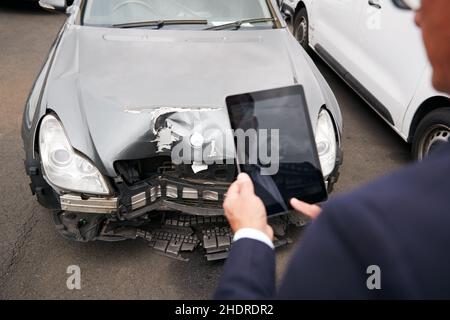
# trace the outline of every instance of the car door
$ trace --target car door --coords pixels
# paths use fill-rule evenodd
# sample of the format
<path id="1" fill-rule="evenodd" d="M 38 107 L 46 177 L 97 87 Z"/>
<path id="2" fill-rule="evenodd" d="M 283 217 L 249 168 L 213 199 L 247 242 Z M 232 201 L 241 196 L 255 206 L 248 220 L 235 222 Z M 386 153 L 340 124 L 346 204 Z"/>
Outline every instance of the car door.
<path id="1" fill-rule="evenodd" d="M 357 37 L 357 26 L 360 18 L 363 5 L 363 0 L 313 0 L 307 9 L 310 16 L 310 44 L 327 62 L 331 63 L 333 68 L 337 71 L 342 71 L 341 67 L 349 70 L 354 68 L 354 60 L 353 53 L 359 45 Z"/>
<path id="2" fill-rule="evenodd" d="M 364 3 L 362 18 L 359 22 L 358 31 L 358 37 L 361 43 L 360 50 L 353 53 L 358 65 L 351 73 L 377 101 L 374 101 L 375 109 L 385 113 L 384 117 L 392 123 L 397 131 L 401 127 L 405 112 L 413 96 L 422 75 L 428 62 L 422 42 L 420 30 L 414 24 L 414 13 L 410 11 L 400 10 L 394 7 L 391 0 L 358 0 Z"/>

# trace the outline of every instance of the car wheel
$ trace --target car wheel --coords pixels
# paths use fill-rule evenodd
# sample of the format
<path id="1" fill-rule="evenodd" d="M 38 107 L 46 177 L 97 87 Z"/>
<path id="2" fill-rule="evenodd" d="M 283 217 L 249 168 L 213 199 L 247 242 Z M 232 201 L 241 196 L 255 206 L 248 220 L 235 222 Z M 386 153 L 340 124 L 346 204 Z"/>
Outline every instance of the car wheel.
<path id="1" fill-rule="evenodd" d="M 438 147 L 443 144 L 449 142 L 450 134 L 450 108 L 441 108 L 431 112 L 420 122 L 414 135 L 412 152 L 414 159 L 421 160 L 425 158 Z"/>
<path id="2" fill-rule="evenodd" d="M 304 49 L 308 51 L 309 49 L 309 22 L 306 8 L 302 8 L 295 16 L 294 20 L 293 29 L 294 35 L 297 40 Z"/>

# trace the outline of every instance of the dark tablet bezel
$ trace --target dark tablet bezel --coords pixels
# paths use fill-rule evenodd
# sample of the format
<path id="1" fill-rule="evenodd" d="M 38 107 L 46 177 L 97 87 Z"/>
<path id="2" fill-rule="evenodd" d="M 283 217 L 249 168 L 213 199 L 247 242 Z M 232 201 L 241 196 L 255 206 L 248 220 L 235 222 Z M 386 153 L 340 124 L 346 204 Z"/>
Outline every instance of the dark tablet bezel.
<path id="1" fill-rule="evenodd" d="M 307 131 L 309 134 L 312 146 L 313 155 L 312 156 L 314 163 L 311 164 L 323 175 L 316 145 L 314 132 L 312 126 L 309 111 L 307 107 L 307 103 L 303 86 L 299 85 L 293 85 L 295 86 L 290 86 L 254 92 L 250 92 L 229 96 L 226 99 L 227 110 L 229 117 L 231 128 L 235 130 L 239 129 L 233 121 L 232 113 L 231 109 L 240 106 L 235 103 L 236 99 L 241 96 L 251 94 L 255 101 L 259 101 L 283 97 L 286 96 L 296 96 L 300 99 L 299 108 L 302 108 L 303 115 L 306 117 Z M 328 193 L 323 179 L 319 179 L 320 187 L 322 191 L 317 193 L 317 194 L 309 199 L 304 199 L 299 194 L 299 198 L 305 201 L 313 202 L 317 203 L 326 201 L 328 197 Z M 267 215 L 271 218 L 273 217 L 287 214 L 293 210 L 289 202 L 290 199 L 287 199 L 283 197 L 290 210 L 291 211 L 285 211 L 278 213 Z M 236 156 L 235 158 L 238 172 L 241 172 L 241 159 L 238 159 L 239 155 L 235 152 Z M 267 128 L 270 129 L 281 129 L 279 128 Z M 236 142 L 234 142 L 236 151 Z"/>

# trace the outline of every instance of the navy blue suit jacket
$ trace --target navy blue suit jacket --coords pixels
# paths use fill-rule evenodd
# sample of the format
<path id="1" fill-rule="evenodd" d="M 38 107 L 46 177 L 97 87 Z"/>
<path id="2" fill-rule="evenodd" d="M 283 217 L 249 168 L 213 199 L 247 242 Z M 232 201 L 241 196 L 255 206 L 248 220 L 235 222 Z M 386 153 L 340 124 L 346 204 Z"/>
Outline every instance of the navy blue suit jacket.
<path id="1" fill-rule="evenodd" d="M 392 175 L 328 202 L 319 218 L 311 224 L 293 255 L 279 289 L 275 290 L 275 252 L 266 245 L 255 240 L 245 239 L 238 240 L 233 246 L 215 295 L 215 299 L 343 299 L 450 298 L 450 146 L 446 146 L 422 163 L 412 165 Z M 372 265 L 379 266 L 381 271 L 381 290 L 369 290 L 367 286 L 367 268 Z"/>

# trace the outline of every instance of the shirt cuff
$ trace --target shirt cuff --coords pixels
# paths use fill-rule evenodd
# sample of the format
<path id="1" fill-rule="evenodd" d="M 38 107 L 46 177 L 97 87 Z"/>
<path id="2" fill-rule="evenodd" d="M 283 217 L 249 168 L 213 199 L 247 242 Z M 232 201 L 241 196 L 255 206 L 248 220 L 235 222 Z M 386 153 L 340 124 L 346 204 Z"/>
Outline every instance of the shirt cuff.
<path id="1" fill-rule="evenodd" d="M 237 231 L 234 236 L 233 241 L 235 242 L 243 238 L 256 240 L 264 243 L 270 247 L 271 249 L 275 249 L 273 243 L 267 235 L 261 231 L 255 229 L 249 228 L 242 228 Z"/>

